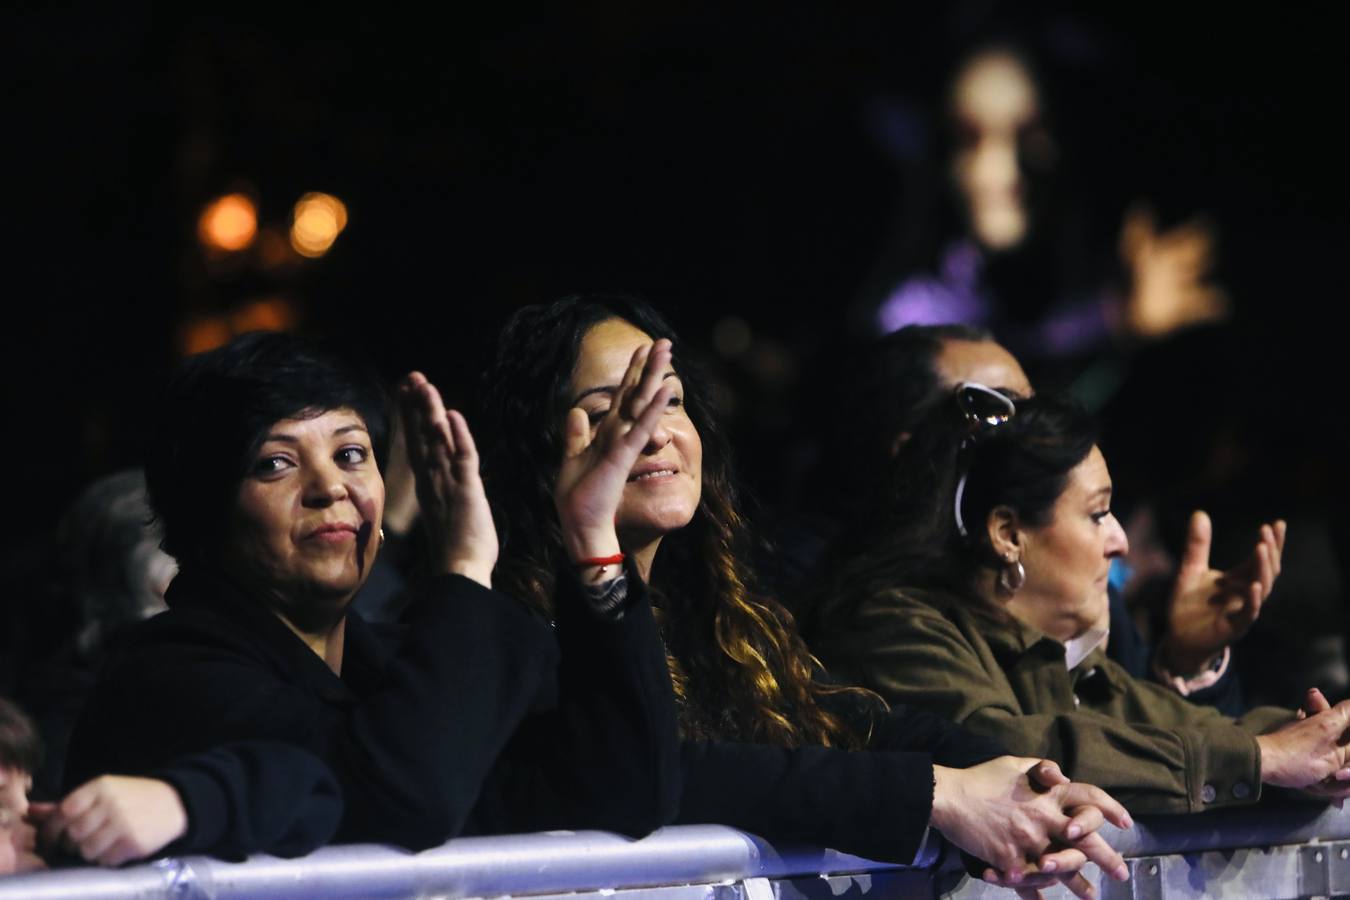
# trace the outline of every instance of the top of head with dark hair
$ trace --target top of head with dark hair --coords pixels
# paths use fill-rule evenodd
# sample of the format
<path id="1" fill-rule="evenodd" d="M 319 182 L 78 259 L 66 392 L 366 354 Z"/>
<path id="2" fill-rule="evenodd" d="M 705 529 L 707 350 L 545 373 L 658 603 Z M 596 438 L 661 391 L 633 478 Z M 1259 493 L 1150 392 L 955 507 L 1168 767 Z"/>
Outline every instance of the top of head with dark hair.
<path id="1" fill-rule="evenodd" d="M 14 769 L 30 774 L 38 770 L 43 754 L 42 743 L 34 723 L 26 713 L 15 704 L 4 697 L 0 697 L 0 767 Z"/>

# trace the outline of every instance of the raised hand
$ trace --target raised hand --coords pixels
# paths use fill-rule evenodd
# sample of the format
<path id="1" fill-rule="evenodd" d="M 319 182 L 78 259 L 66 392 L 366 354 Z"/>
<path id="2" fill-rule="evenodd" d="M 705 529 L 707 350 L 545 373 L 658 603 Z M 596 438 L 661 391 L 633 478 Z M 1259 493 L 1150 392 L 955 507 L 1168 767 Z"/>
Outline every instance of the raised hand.
<path id="1" fill-rule="evenodd" d="M 428 537 L 433 572 L 462 574 L 489 588 L 498 553 L 497 534 L 480 475 L 479 455 L 466 422 L 460 413 L 445 408 L 438 390 L 419 372 L 411 372 L 402 382 L 398 391 L 403 414 L 409 460 L 415 478 L 417 496 Z"/>
<path id="2" fill-rule="evenodd" d="M 1171 596 L 1168 632 L 1161 647 L 1163 663 L 1171 674 L 1183 677 L 1202 670 L 1231 643 L 1245 635 L 1260 614 L 1279 574 L 1286 533 L 1286 522 L 1279 520 L 1262 526 L 1253 554 L 1241 564 L 1223 573 L 1209 567 L 1213 525 L 1204 511 L 1195 511 L 1190 520 L 1186 547 Z"/>
<path id="3" fill-rule="evenodd" d="M 1206 282 L 1213 262 L 1215 238 L 1212 227 L 1201 217 L 1167 231 L 1158 231 L 1153 213 L 1145 207 L 1137 206 L 1128 212 L 1121 232 L 1120 254 L 1131 275 L 1131 290 L 1124 309 L 1124 324 L 1131 334 L 1145 338 L 1161 338 L 1181 328 L 1225 318 L 1228 308 L 1228 300 L 1223 290 Z"/>
<path id="4" fill-rule="evenodd" d="M 936 766 L 932 824 L 953 843 L 992 866 L 985 873 L 986 881 L 1031 890 L 1057 878 L 1079 897 L 1091 897 L 1092 889 L 1086 880 L 1073 874 L 1090 860 L 1119 881 L 1129 876 L 1122 858 L 1095 832 L 1105 820 L 1125 829 L 1133 825 L 1123 806 L 1096 787 L 1070 782 L 1053 762 L 1006 756 L 964 770 Z"/>
<path id="5" fill-rule="evenodd" d="M 567 552 L 572 561 L 610 556 L 620 551 L 614 520 L 632 468 L 653 434 L 674 391 L 661 383 L 671 363 L 671 342 L 663 339 L 636 349 L 609 408 L 594 430 L 586 411 L 578 407 L 569 410 L 564 429 L 564 450 L 555 487 L 555 499 Z"/>
<path id="6" fill-rule="evenodd" d="M 90 781 L 71 792 L 58 804 L 32 804 L 28 816 L 38 827 L 42 844 L 47 847 L 63 846 L 89 862 L 110 866 L 151 856 L 186 833 L 188 823 L 186 811 L 176 790 L 166 782 L 148 778 L 105 775 Z"/>

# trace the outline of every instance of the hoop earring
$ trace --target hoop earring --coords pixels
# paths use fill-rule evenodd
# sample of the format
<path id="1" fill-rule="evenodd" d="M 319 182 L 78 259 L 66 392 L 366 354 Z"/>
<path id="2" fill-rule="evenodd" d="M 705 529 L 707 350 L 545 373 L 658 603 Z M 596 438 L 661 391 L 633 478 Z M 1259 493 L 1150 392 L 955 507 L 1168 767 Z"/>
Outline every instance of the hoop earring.
<path id="1" fill-rule="evenodd" d="M 998 585 L 1006 593 L 1010 595 L 1014 594 L 1024 585 L 1026 578 L 1025 568 L 1019 559 L 1009 560 L 1007 565 L 1000 570 L 998 577 Z"/>
<path id="2" fill-rule="evenodd" d="M 385 530 L 381 527 L 378 534 L 379 542 L 379 546 L 383 546 L 385 539 Z"/>

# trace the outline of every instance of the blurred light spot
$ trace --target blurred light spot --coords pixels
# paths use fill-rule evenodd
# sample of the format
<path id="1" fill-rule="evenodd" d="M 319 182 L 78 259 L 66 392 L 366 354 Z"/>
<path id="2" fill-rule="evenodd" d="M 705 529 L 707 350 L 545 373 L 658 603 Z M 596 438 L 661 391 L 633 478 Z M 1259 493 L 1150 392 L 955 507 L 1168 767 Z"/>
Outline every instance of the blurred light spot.
<path id="1" fill-rule="evenodd" d="M 232 312 L 229 319 L 232 333 L 237 334 L 253 331 L 285 331 L 296 323 L 298 317 L 293 306 L 287 299 L 279 297 L 270 297 L 253 301 Z"/>
<path id="2" fill-rule="evenodd" d="M 712 339 L 717 352 L 728 359 L 740 356 L 751 346 L 752 336 L 750 328 L 746 321 L 736 316 L 727 316 L 718 321 L 714 326 Z"/>
<path id="3" fill-rule="evenodd" d="M 293 211 L 290 242 L 296 252 L 306 257 L 315 258 L 325 255 L 347 223 L 347 209 L 341 201 L 332 195 L 315 192 L 304 194 L 296 204 Z"/>
<path id="4" fill-rule="evenodd" d="M 191 355 L 208 351 L 226 343 L 231 338 L 231 330 L 225 321 L 218 317 L 208 317 L 189 322 L 184 328 L 180 337 L 180 350 L 183 355 Z"/>
<path id="5" fill-rule="evenodd" d="M 212 249 L 229 252 L 239 251 L 249 246 L 257 233 L 257 211 L 254 202 L 243 193 L 231 193 L 218 198 L 210 203 L 203 209 L 198 222 L 198 236 L 202 243 Z"/>

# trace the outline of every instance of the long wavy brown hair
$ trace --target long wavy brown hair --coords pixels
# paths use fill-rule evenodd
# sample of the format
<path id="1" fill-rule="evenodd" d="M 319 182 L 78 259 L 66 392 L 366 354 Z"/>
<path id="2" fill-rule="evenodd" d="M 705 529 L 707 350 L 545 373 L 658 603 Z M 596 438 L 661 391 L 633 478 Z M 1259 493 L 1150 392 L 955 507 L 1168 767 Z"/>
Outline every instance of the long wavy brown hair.
<path id="1" fill-rule="evenodd" d="M 717 426 L 699 367 L 684 356 L 672 328 L 650 305 L 629 296 L 572 296 L 515 312 L 505 327 L 484 386 L 485 447 L 484 471 L 503 547 L 495 577 L 502 590 L 550 613 L 558 573 L 569 571 L 552 493 L 562 451 L 562 427 L 570 405 L 569 386 L 583 338 L 596 323 L 621 318 L 654 338 L 671 338 L 685 394 L 685 407 L 703 443 L 702 496 L 691 523 L 664 538 L 652 570 L 650 588 L 662 628 L 685 739 L 751 740 L 785 746 L 813 744 L 857 748 L 867 740 L 821 702 L 827 698 L 867 710 L 882 702 L 871 693 L 821 681 L 822 669 L 797 633 L 791 614 L 775 601 L 756 592 L 749 565 L 750 531 L 739 510 L 727 443 Z"/>

